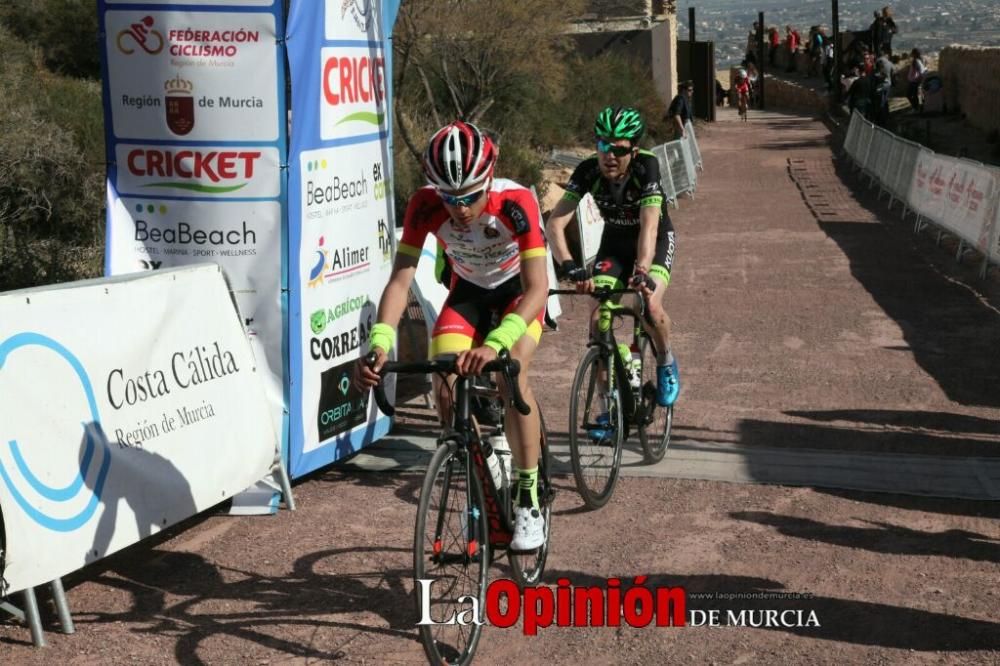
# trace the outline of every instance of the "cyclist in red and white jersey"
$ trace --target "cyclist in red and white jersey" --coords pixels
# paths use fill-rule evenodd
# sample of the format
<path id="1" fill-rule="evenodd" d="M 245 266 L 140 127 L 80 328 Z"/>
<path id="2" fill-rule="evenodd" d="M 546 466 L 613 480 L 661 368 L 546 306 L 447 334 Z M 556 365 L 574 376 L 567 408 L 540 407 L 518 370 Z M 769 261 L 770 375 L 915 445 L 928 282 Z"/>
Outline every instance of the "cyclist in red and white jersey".
<path id="1" fill-rule="evenodd" d="M 423 158 L 423 168 L 429 184 L 411 195 L 404 218 L 403 232 L 392 273 L 378 307 L 378 323 L 373 326 L 369 344 L 378 357 L 373 369 L 359 360 L 355 381 L 366 390 L 379 382 L 378 372 L 391 349 L 427 234 L 435 235 L 450 260 L 452 271 L 448 296 L 433 329 L 430 356 L 457 354 L 457 366 L 462 374 L 473 375 L 505 349 L 521 364 L 519 387 L 532 412 L 526 416 L 508 409 L 505 426 L 518 474 L 518 506 L 515 512 L 515 534 L 510 546 L 516 550 L 532 550 L 544 541 L 544 521 L 539 510 L 537 487 L 540 425 L 538 408 L 527 381 L 529 367 L 540 338 L 548 288 L 545 239 L 541 229 L 539 208 L 532 192 L 512 181 L 493 177 L 499 150 L 491 138 L 471 123 L 456 121 L 438 130 L 430 140 Z M 440 415 L 444 423 L 450 422 L 453 377 L 436 385 Z M 496 316 L 501 318 L 498 326 L 491 327 Z"/>

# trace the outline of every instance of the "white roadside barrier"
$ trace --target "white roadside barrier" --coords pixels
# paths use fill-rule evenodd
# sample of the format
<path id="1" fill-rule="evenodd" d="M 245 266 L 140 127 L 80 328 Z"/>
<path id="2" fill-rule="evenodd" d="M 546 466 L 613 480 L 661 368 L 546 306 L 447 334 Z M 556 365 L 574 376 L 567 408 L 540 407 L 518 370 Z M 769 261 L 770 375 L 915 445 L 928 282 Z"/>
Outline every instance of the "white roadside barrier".
<path id="1" fill-rule="evenodd" d="M 0 578 L 6 585 L 0 596 L 50 582 L 228 499 L 271 473 L 280 462 L 279 444 L 258 367 L 220 268 L 213 264 L 0 293 L 0 503 L 4 532 Z"/>
<path id="2" fill-rule="evenodd" d="M 956 256 L 959 261 L 966 251 L 974 248 L 983 258 L 980 274 L 985 277 L 989 263 L 1000 264 L 1000 170 L 971 160 L 941 155 L 911 141 L 906 140 L 870 123 L 856 111 L 852 116 L 843 147 L 844 152 L 869 179 L 870 185 L 878 184 L 881 192 L 888 192 L 890 209 L 897 199 L 903 203 L 903 215 L 913 212 L 916 216 L 915 232 L 930 223 L 938 227 L 940 239 L 942 233 L 952 234 L 960 240 Z"/>

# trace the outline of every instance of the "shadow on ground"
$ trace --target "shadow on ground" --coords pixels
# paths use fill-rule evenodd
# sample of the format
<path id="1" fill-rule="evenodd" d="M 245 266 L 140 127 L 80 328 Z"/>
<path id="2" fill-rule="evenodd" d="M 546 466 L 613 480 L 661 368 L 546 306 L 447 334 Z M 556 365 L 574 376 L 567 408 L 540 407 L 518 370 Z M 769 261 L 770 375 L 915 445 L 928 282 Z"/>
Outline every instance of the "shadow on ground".
<path id="1" fill-rule="evenodd" d="M 910 223 L 898 222 L 898 215 L 887 212 L 884 202 L 877 201 L 875 191 L 868 190 L 844 164 L 838 164 L 837 175 L 861 205 L 886 222 L 881 224 L 859 224 L 852 222 L 818 222 L 820 229 L 836 242 L 849 260 L 851 274 L 872 296 L 885 313 L 897 323 L 907 344 L 905 349 L 938 384 L 950 399 L 962 405 L 1000 407 L 1000 354 L 996 353 L 997 334 L 1000 329 L 1000 310 L 982 290 L 994 291 L 991 285 L 978 282 L 972 268 L 955 266 L 953 260 L 912 232 Z"/>
<path id="2" fill-rule="evenodd" d="M 645 583 L 648 588 L 682 586 L 688 595 L 687 608 L 699 610 L 719 609 L 723 619 L 729 610 L 737 614 L 742 610 L 757 611 L 766 609 L 801 611 L 803 618 L 812 610 L 821 626 L 786 627 L 782 626 L 759 627 L 764 630 L 851 644 L 923 651 L 1000 650 L 1000 624 L 912 608 L 831 597 L 792 598 L 800 590 L 786 590 L 780 582 L 762 578 L 721 575 L 684 575 L 652 574 Z M 573 586 L 608 587 L 608 581 L 583 572 L 554 570 L 546 573 L 546 579 L 553 581 L 566 577 Z M 731 595 L 754 593 L 783 593 L 791 593 L 789 597 L 773 599 L 731 599 Z M 623 591 L 631 585 L 631 577 L 621 577 Z"/>
<path id="3" fill-rule="evenodd" d="M 291 573 L 281 576 L 263 576 L 252 572 L 220 567 L 193 553 L 161 552 L 148 559 L 121 561 L 94 581 L 129 593 L 132 597 L 131 609 L 118 613 L 76 613 L 77 624 L 136 623 L 144 626 L 135 632 L 170 637 L 175 641 L 174 656 L 180 664 L 202 664 L 198 646 L 206 640 L 222 635 L 237 638 L 301 659 L 337 660 L 347 656 L 336 644 L 312 645 L 290 636 L 290 627 L 304 627 L 315 633 L 323 629 L 384 634 L 416 640 L 413 604 L 403 582 L 412 576 L 412 570 L 361 571 L 344 568 L 362 552 L 379 561 L 400 549 L 375 548 L 325 549 L 296 559 Z M 351 619 L 361 613 L 379 616 L 385 626 Z M 181 600 L 168 601 L 168 594 Z"/>
<path id="4" fill-rule="evenodd" d="M 897 555 L 938 556 L 986 562 L 1000 562 L 1000 543 L 982 534 L 960 529 L 952 529 L 939 532 L 929 532 L 881 522 L 865 521 L 869 526 L 830 525 L 810 519 L 764 512 L 734 512 L 729 515 L 735 519 L 770 526 L 783 535 L 850 548 L 859 548 L 873 552 Z"/>

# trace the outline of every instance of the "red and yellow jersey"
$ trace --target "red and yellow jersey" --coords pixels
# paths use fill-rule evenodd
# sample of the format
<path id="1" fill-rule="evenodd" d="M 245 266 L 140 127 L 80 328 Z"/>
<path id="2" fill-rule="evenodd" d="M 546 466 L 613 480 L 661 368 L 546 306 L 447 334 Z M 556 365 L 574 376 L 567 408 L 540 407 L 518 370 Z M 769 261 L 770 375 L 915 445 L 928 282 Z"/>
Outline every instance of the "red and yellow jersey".
<path id="1" fill-rule="evenodd" d="M 433 187 L 427 186 L 420 189 L 409 200 L 404 219 L 403 233 L 398 248 L 398 252 L 419 258 L 428 232 L 435 235 L 451 260 L 453 270 L 458 277 L 482 288 L 492 289 L 520 273 L 520 260 L 546 255 L 546 247 L 538 205 L 531 191 L 507 179 L 495 179 L 487 193 L 487 202 L 482 214 L 468 225 L 459 224 L 451 218 Z"/>

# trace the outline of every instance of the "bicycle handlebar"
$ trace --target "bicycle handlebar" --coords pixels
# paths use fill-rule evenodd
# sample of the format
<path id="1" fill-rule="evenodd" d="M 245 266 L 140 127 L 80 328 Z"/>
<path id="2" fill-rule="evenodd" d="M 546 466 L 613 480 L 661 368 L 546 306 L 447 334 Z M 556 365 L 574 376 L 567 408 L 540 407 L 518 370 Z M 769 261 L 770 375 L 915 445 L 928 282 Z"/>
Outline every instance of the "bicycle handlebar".
<path id="1" fill-rule="evenodd" d="M 524 415 L 531 414 L 531 408 L 524 400 L 516 379 L 520 372 L 520 362 L 510 357 L 508 352 L 502 351 L 499 358 L 484 365 L 481 375 L 490 372 L 499 372 L 504 375 L 510 388 L 512 402 L 517 411 Z M 456 358 L 412 362 L 386 361 L 378 373 L 382 376 L 388 373 L 417 374 L 437 373 L 456 374 Z M 394 406 L 388 400 L 381 382 L 374 387 L 375 400 L 382 412 L 391 417 L 395 412 Z M 370 368 L 377 358 L 374 353 L 369 353 L 365 359 Z"/>
<path id="2" fill-rule="evenodd" d="M 624 294 L 640 294 L 637 290 L 630 288 L 612 289 L 603 288 L 588 292 L 579 292 L 574 289 L 549 289 L 549 295 L 562 295 L 585 296 L 589 296 L 598 300 L 601 300 L 609 296 Z"/>

